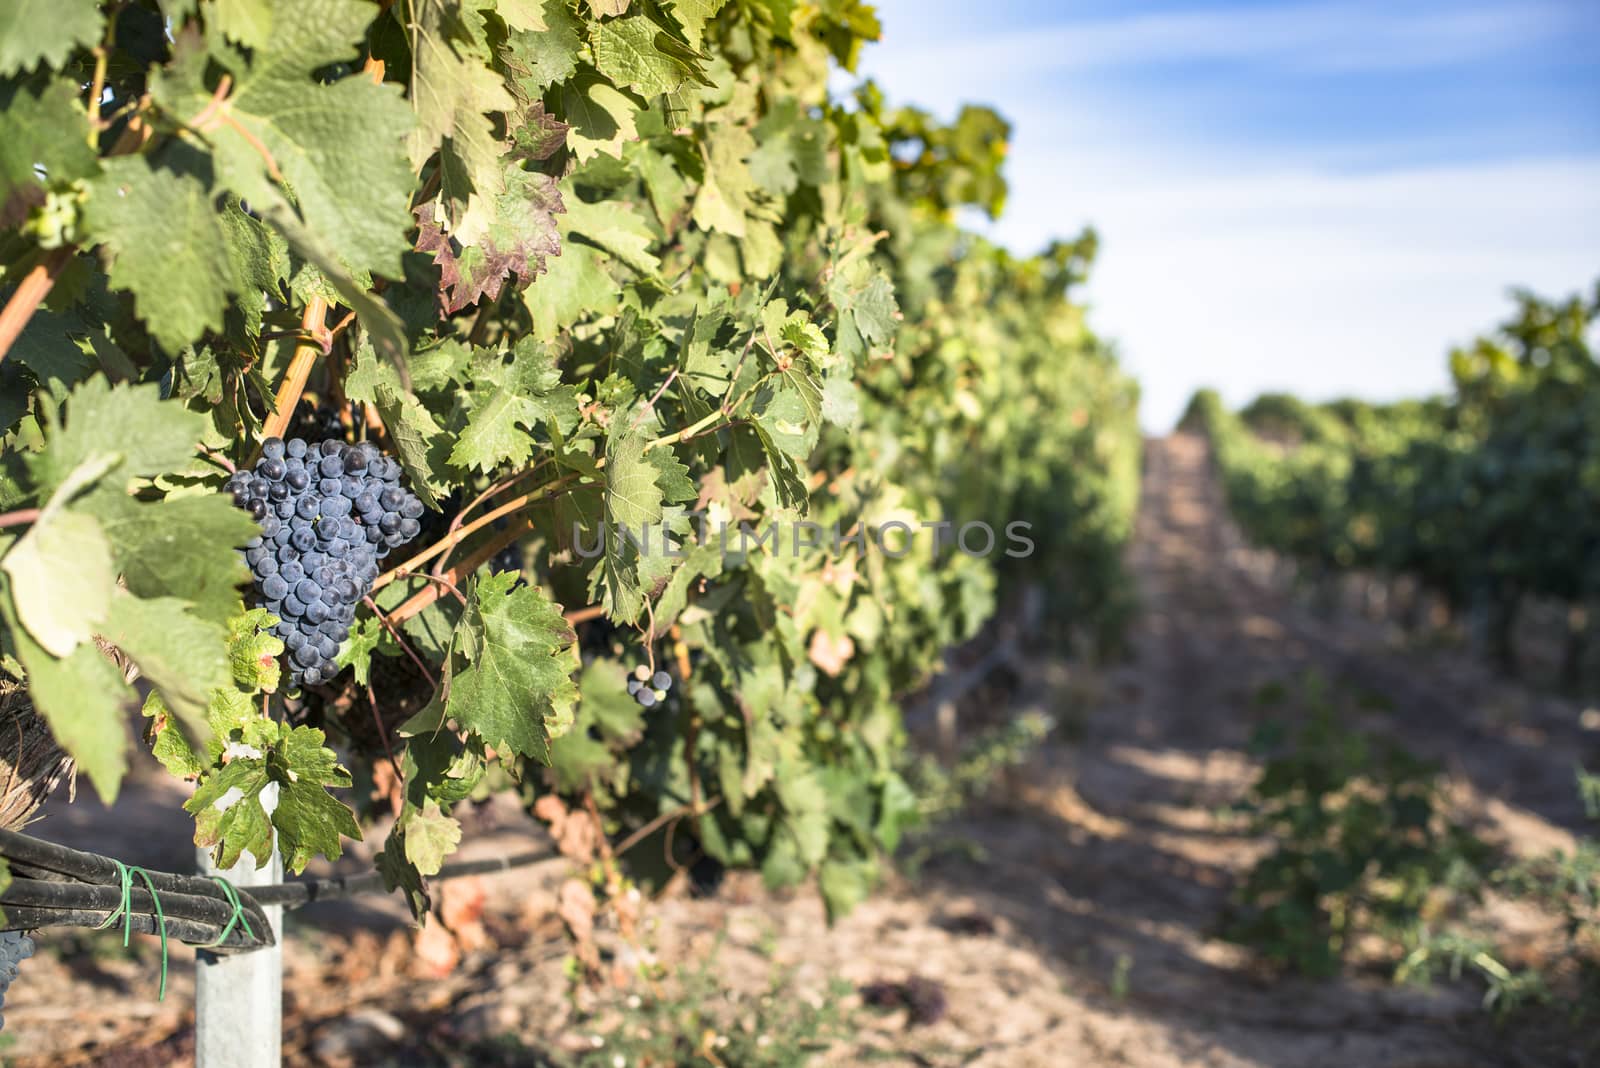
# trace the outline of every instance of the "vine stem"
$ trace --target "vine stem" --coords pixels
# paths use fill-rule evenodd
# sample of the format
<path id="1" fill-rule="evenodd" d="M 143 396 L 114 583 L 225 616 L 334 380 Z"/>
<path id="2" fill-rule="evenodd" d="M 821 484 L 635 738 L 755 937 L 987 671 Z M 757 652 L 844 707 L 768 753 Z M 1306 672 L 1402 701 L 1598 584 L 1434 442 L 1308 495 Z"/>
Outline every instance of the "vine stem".
<path id="1" fill-rule="evenodd" d="M 644 451 L 665 445 L 671 445 L 698 435 L 729 414 L 720 409 L 716 409 L 698 421 L 670 434 L 655 438 L 645 444 Z"/>
<path id="2" fill-rule="evenodd" d="M 393 620 L 384 614 L 369 595 L 363 598 L 365 604 L 420 671 L 431 687 L 436 690 L 439 684 L 428 668 L 426 664 L 405 640 L 398 630 Z"/>
<path id="3" fill-rule="evenodd" d="M 447 584 L 454 583 L 464 576 L 470 574 L 502 549 L 511 544 L 528 531 L 528 524 L 524 521 L 515 524 L 494 538 L 443 576 Z M 439 599 L 442 589 L 441 584 L 431 583 L 398 606 L 388 616 L 389 623 L 398 623 L 422 611 Z"/>
<path id="4" fill-rule="evenodd" d="M 605 609 L 603 605 L 591 605 L 583 608 L 565 612 L 563 618 L 570 625 L 585 622 L 599 617 L 605 614 Z"/>
<path id="5" fill-rule="evenodd" d="M 483 527 L 552 495 L 555 490 L 579 476 L 575 473 L 554 480 L 529 493 L 516 497 L 499 507 L 447 534 L 436 543 L 378 577 L 374 582 L 370 592 L 374 592 L 397 579 L 417 573 L 419 568 L 438 555 L 452 548 Z M 511 542 L 498 538 L 496 551 Z M 461 571 L 458 567 L 447 576 L 454 582 L 454 575 Z"/>
<path id="6" fill-rule="evenodd" d="M 3 360 L 55 283 L 61 271 L 71 259 L 72 247 L 64 246 L 50 251 L 24 276 L 16 291 L 0 313 L 0 362 Z"/>
<path id="7" fill-rule="evenodd" d="M 88 101 L 88 130 L 86 136 L 90 149 L 98 148 L 98 138 L 101 128 L 101 99 L 104 94 L 105 82 L 108 65 L 108 49 L 102 46 L 94 49 L 95 63 Z"/>
<path id="8" fill-rule="evenodd" d="M 480 493 L 464 508 L 459 510 L 447 530 L 447 535 L 461 528 L 467 516 L 487 500 L 527 477 L 537 472 L 542 464 L 541 463 L 495 482 Z M 449 550 L 438 557 L 432 569 L 432 575 L 436 577 L 442 575 L 448 563 Z"/>
<path id="9" fill-rule="evenodd" d="M 385 725 L 382 719 L 373 687 L 370 683 L 365 687 L 374 722 L 385 754 L 395 774 L 396 780 L 396 789 L 390 792 L 389 801 L 394 816 L 398 819 L 403 809 L 403 796 L 404 774 L 401 766 L 394 754 Z"/>
<path id="10" fill-rule="evenodd" d="M 36 522 L 42 510 L 36 508 L 26 508 L 0 514 L 0 529 Z"/>
<path id="11" fill-rule="evenodd" d="M 283 437 L 304 389 L 317 354 L 325 352 L 324 341 L 327 336 L 325 318 L 328 306 L 323 297 L 312 297 L 305 307 L 301 324 L 301 332 L 305 337 L 297 345 L 289 367 L 275 397 L 275 409 L 263 427 L 262 438 Z"/>

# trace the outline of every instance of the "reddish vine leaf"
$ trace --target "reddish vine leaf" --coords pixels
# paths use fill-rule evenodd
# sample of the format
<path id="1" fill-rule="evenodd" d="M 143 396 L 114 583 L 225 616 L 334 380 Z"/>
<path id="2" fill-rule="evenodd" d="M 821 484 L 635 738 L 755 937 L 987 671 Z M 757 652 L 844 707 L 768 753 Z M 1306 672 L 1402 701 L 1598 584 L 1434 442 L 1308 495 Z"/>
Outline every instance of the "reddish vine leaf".
<path id="1" fill-rule="evenodd" d="M 566 145 L 567 135 L 573 126 L 547 113 L 542 101 L 535 100 L 527 109 L 522 123 L 510 130 L 512 144 L 511 157 L 520 160 L 536 162 L 547 160 Z"/>
<path id="2" fill-rule="evenodd" d="M 417 209 L 419 224 L 417 251 L 431 254 L 440 268 L 440 303 L 447 315 L 455 313 L 487 296 L 491 300 L 498 298 L 506 280 L 514 278 L 519 291 L 545 270 L 545 257 L 559 255 L 561 247 L 555 216 L 565 210 L 555 178 L 514 168 L 507 172 L 505 192 L 494 198 L 492 215 L 481 237 L 472 245 L 459 246 L 435 219 L 432 203 Z"/>

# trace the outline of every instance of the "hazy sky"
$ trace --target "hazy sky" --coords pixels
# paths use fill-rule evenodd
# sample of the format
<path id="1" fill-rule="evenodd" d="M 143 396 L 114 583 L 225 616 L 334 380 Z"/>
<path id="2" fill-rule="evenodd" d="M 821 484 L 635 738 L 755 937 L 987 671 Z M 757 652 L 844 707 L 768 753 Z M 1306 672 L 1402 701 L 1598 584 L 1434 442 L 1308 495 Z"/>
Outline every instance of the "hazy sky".
<path id="1" fill-rule="evenodd" d="M 1021 253 L 1092 223 L 1102 237 L 1102 255 L 1086 292 L 1095 329 L 1114 341 L 1145 389 L 1141 420 L 1152 430 L 1168 429 L 1197 385 L 1215 385 L 1234 404 L 1267 389 L 1288 389 L 1312 398 L 1352 395 L 1383 399 L 1444 389 L 1446 350 L 1506 317 L 1513 283 L 1562 296 L 1600 278 L 1600 2 L 1531 0 L 1265 3 L 877 0 L 885 40 L 867 49 L 862 66 L 897 102 L 914 103 L 949 119 L 962 102 L 988 103 L 1013 121 L 1008 209 L 988 232 Z"/>

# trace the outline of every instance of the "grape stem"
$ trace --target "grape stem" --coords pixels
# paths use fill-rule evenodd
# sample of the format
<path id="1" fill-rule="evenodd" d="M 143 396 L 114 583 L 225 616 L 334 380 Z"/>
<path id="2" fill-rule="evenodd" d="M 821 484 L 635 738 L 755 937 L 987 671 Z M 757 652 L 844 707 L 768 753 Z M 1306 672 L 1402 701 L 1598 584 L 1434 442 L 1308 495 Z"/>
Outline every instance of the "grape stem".
<path id="1" fill-rule="evenodd" d="M 431 688 L 437 690 L 438 682 L 423 661 L 399 632 L 393 621 L 383 613 L 369 595 L 363 598 L 364 602 L 378 620 L 421 672 Z"/>
<path id="2" fill-rule="evenodd" d="M 453 595 L 464 607 L 467 602 L 465 597 L 456 585 L 442 574 L 427 573 L 413 573 L 411 577 L 419 578 L 426 581 L 439 584 L 447 592 Z"/>
<path id="3" fill-rule="evenodd" d="M 693 815 L 702 815 L 710 812 L 720 804 L 722 799 L 719 797 L 708 803 L 702 811 L 696 812 L 692 806 L 686 805 L 659 815 L 631 833 L 612 849 L 614 854 L 619 856 L 625 854 L 641 841 L 666 823 Z"/>
<path id="4" fill-rule="evenodd" d="M 417 574 L 419 568 L 438 555 L 449 550 L 477 531 L 499 519 L 524 509 L 530 505 L 553 495 L 554 491 L 580 476 L 574 473 L 554 480 L 528 493 L 517 497 L 473 521 L 447 534 L 432 546 L 420 552 L 377 578 L 368 592 L 375 592 L 397 579 Z M 497 538 L 496 542 L 502 548 L 511 543 Z M 460 568 L 452 570 L 452 575 L 460 573 Z"/>
<path id="5" fill-rule="evenodd" d="M 675 444 L 685 439 L 696 436 L 712 426 L 728 414 L 721 409 L 717 409 L 690 425 L 672 433 L 655 438 L 644 445 L 644 451 L 665 445 Z"/>
<path id="6" fill-rule="evenodd" d="M 394 754 L 385 725 L 382 720 L 374 690 L 369 680 L 366 690 L 375 726 L 384 751 L 394 771 L 397 786 L 403 786 L 404 774 L 400 764 Z M 403 808 L 403 793 L 399 791 L 391 791 L 389 799 L 394 816 L 398 819 Z"/>
<path id="7" fill-rule="evenodd" d="M 603 605 L 591 605 L 583 608 L 565 612 L 563 618 L 569 625 L 573 625 L 597 618 L 605 614 L 605 609 Z"/>
<path id="8" fill-rule="evenodd" d="M 323 297 L 312 297 L 305 306 L 300 329 L 305 338 L 297 343 L 294 355 L 275 397 L 275 409 L 263 428 L 262 438 L 283 437 L 304 389 L 317 355 L 326 352 L 331 345 L 331 338 L 325 326 L 325 318 L 328 306 Z"/>
<path id="9" fill-rule="evenodd" d="M 15 292 L 0 313 L 0 362 L 5 357 L 53 286 L 60 273 L 69 261 L 73 251 L 70 245 L 48 251 L 23 278 Z"/>
<path id="10" fill-rule="evenodd" d="M 468 515 L 488 499 L 538 471 L 545 461 L 542 461 L 532 467 L 506 477 L 492 484 L 479 494 L 453 518 L 447 531 L 447 535 L 459 529 Z M 434 577 L 442 575 L 448 562 L 449 550 L 447 549 L 436 561 L 431 572 Z"/>
<path id="11" fill-rule="evenodd" d="M 528 525 L 524 519 L 492 538 L 477 551 L 450 570 L 443 578 L 448 581 L 441 584 L 429 584 L 394 609 L 388 616 L 390 623 L 402 621 L 422 611 L 439 599 L 441 585 L 448 585 L 471 573 L 507 546 L 514 543 L 528 531 Z"/>

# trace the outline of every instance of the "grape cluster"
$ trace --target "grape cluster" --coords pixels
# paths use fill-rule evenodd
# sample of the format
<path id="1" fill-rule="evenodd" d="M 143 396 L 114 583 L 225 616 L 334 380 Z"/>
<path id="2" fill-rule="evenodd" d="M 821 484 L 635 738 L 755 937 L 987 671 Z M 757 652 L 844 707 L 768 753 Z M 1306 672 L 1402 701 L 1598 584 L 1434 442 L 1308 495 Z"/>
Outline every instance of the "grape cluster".
<path id="1" fill-rule="evenodd" d="M 639 665 L 635 669 L 627 684 L 628 691 L 642 707 L 650 708 L 665 700 L 672 685 L 672 677 L 667 671 L 656 671 L 652 674 L 651 669 L 645 665 Z"/>
<path id="2" fill-rule="evenodd" d="M 36 947 L 33 939 L 20 931 L 0 931 L 0 1007 L 3 1007 L 5 996 L 18 974 L 21 961 L 33 956 Z M 0 1018 L 0 1029 L 3 1029 L 3 1018 Z"/>
<path id="3" fill-rule="evenodd" d="M 248 541 L 245 555 L 264 606 L 280 619 L 273 632 L 283 640 L 289 657 L 291 682 L 296 685 L 313 685 L 332 679 L 338 670 L 334 660 L 351 627 L 355 610 L 379 573 L 378 560 L 417 535 L 424 508 L 419 499 L 399 485 L 401 466 L 369 443 L 350 445 L 335 440 L 308 444 L 304 440 L 268 438 L 256 467 L 234 473 L 226 487 L 237 505 L 247 510 L 261 525 L 261 535 Z"/>

